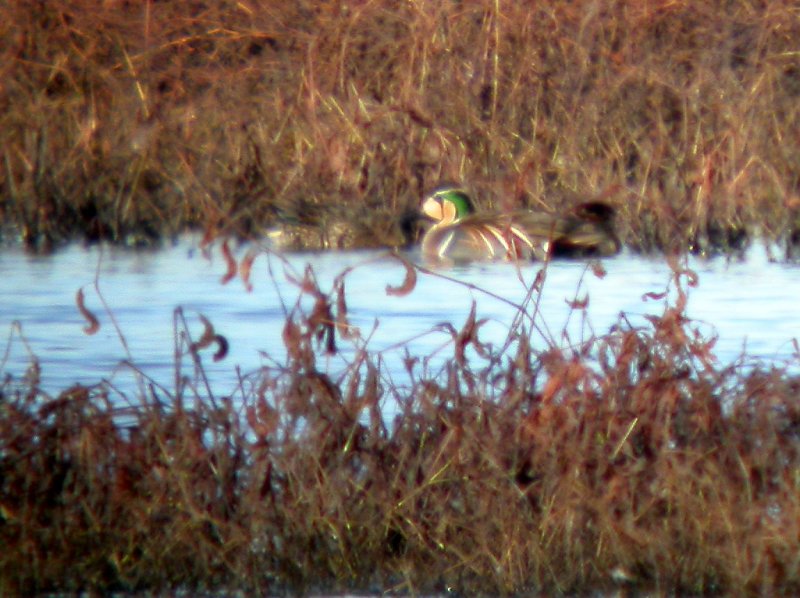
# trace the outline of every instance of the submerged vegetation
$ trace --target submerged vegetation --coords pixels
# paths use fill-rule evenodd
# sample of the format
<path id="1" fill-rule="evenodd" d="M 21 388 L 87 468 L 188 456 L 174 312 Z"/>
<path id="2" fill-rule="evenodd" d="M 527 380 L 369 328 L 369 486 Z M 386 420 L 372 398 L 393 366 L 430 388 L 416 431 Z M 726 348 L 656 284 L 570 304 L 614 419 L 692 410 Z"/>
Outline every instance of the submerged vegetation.
<path id="1" fill-rule="evenodd" d="M 482 2 L 298 2 L 202 0 L 192 3 L 61 0 L 38 2 L 15 0 L 0 5 L 0 149 L 0 212 L 6 237 L 20 237 L 33 248 L 45 249 L 66 238 L 104 239 L 126 243 L 148 243 L 191 227 L 217 235 L 257 236 L 277 226 L 290 247 L 400 246 L 414 238 L 413 216 L 422 195 L 443 179 L 468 183 L 483 206 L 564 212 L 580 202 L 600 198 L 617 207 L 623 240 L 633 250 L 737 251 L 756 233 L 785 244 L 790 257 L 800 232 L 798 113 L 800 109 L 800 64 L 797 53 L 800 17 L 794 4 L 776 1 L 678 2 Z"/>
<path id="2" fill-rule="evenodd" d="M 235 394 L 221 397 L 203 370 L 204 360 L 221 358 L 225 342 L 208 317 L 202 339 L 193 339 L 180 311 L 176 311 L 176 388 L 165 389 L 140 372 L 139 391 L 126 392 L 107 383 L 73 387 L 51 397 L 39 387 L 39 363 L 33 362 L 25 380 L 6 378 L 0 387 L 0 586 L 3 594 L 76 591 L 242 590 L 260 594 L 353 591 L 478 594 L 578 593 L 627 588 L 687 594 L 791 594 L 800 590 L 800 562 L 797 551 L 800 516 L 800 379 L 783 369 L 745 362 L 721 366 L 713 356 L 714 339 L 701 335 L 685 313 L 687 292 L 697 275 L 675 263 L 669 288 L 648 298 L 665 303 L 662 314 L 637 327 L 623 317 L 608 333 L 575 339 L 548 332 L 536 306 L 548 266 L 535 277 L 502 346 L 481 342 L 482 320 L 474 308 L 462 324 L 437 327 L 449 339 L 452 358 L 437 367 L 424 356 L 405 355 L 405 372 L 392 372 L 348 322 L 345 270 L 327 291 L 320 288 L 311 269 L 293 278 L 300 297 L 283 325 L 286 359 L 243 376 Z M 406 262 L 406 280 L 387 293 L 414 293 L 415 280 L 432 273 Z M 231 265 L 247 283 L 259 272 L 256 252 Z M 333 375 L 325 363 L 349 345 L 344 372 Z M 88 310 L 78 296 L 89 334 L 104 320 Z M 576 299 L 570 308 L 582 312 L 587 302 Z"/>

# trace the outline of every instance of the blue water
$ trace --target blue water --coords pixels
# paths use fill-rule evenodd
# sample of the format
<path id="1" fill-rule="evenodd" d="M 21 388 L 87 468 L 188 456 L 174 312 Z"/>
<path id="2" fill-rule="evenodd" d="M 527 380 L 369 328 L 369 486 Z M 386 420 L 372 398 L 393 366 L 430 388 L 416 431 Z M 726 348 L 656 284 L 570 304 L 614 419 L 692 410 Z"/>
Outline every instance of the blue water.
<path id="1" fill-rule="evenodd" d="M 230 343 L 229 356 L 218 364 L 211 360 L 212 349 L 201 353 L 205 371 L 216 394 L 235 393 L 242 375 L 285 358 L 281 337 L 286 315 L 302 295 L 291 277 L 299 279 L 310 265 L 323 292 L 331 291 L 335 278 L 346 268 L 353 268 L 344 279 L 350 323 L 359 326 L 362 340 L 352 343 L 338 339 L 338 353 L 319 362 L 334 372 L 347 366 L 361 346 L 382 353 L 386 375 L 401 377 L 404 347 L 417 356 L 430 356 L 431 368 L 453 357 L 452 335 L 442 323 L 461 329 L 475 300 L 478 317 L 488 320 L 478 331 L 481 341 L 500 347 L 518 310 L 512 304 L 522 305 L 542 264 L 474 264 L 419 274 L 415 289 L 406 296 L 387 295 L 386 285 L 400 285 L 405 275 L 404 265 L 384 252 L 334 252 L 284 256 L 261 254 L 253 264 L 250 292 L 239 277 L 222 284 L 228 266 L 218 245 L 206 253 L 198 249 L 196 240 L 187 238 L 167 249 L 138 251 L 99 246 L 70 246 L 50 256 L 32 256 L 13 248 L 0 250 L 0 334 L 0 373 L 23 376 L 33 354 L 39 361 L 44 389 L 56 393 L 77 382 L 88 384 L 106 380 L 120 388 L 132 388 L 140 372 L 168 389 L 176 388 L 175 353 L 182 347 L 175 309 L 181 307 L 194 340 L 204 329 L 198 314 L 203 314 Z M 794 265 L 771 262 L 765 247 L 755 245 L 743 261 L 689 259 L 688 266 L 700 275 L 698 287 L 689 289 L 688 314 L 705 336 L 719 335 L 714 351 L 721 364 L 735 362 L 745 351 L 749 357 L 779 364 L 795 359 L 793 340 L 800 331 L 796 299 L 800 293 L 800 270 Z M 601 261 L 606 275 L 598 278 L 584 262 L 560 261 L 549 264 L 543 289 L 524 304 L 528 314 L 536 312 L 534 344 L 566 346 L 608 330 L 623 312 L 634 324 L 647 326 L 645 315 L 662 313 L 665 301 L 644 298 L 644 293 L 665 291 L 673 274 L 663 258 L 625 254 Z M 96 335 L 82 332 L 87 323 L 76 306 L 76 291 L 84 289 L 86 307 L 96 314 L 102 326 Z M 193 376 L 192 361 L 184 355 L 180 375 Z M 569 302 L 588 297 L 586 310 L 571 309 Z M 299 304 L 307 311 L 313 303 L 313 297 L 305 294 Z M 233 250 L 239 261 L 248 248 Z"/>

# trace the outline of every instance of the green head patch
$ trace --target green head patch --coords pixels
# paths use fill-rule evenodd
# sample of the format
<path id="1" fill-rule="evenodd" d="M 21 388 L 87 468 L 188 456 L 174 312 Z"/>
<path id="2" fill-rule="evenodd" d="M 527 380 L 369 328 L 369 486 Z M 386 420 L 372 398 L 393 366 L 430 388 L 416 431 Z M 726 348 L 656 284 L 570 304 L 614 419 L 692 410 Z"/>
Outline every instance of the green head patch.
<path id="1" fill-rule="evenodd" d="M 462 218 L 474 213 L 475 209 L 469 196 L 463 189 L 451 187 L 449 187 L 434 192 L 432 196 L 442 201 L 450 202 L 455 209 L 456 214 L 456 218 Z"/>

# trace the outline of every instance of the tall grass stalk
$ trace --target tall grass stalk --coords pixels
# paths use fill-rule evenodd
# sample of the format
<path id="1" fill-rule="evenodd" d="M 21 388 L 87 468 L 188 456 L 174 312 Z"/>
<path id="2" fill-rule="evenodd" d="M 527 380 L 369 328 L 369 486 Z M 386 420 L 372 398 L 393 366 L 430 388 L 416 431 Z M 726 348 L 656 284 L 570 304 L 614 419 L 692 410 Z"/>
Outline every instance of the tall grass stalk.
<path id="1" fill-rule="evenodd" d="M 523 207 L 560 212 L 588 198 L 602 197 L 619 208 L 623 240 L 634 250 L 740 251 L 756 233 L 785 243 L 790 258 L 800 237 L 797 128 L 800 85 L 796 40 L 800 34 L 800 14 L 790 2 L 734 0 L 721 9 L 717 2 L 562 1 L 533 5 L 506 0 L 342 3 L 200 0 L 189 8 L 175 3 L 66 0 L 39 2 L 11 0 L 0 5 L 0 108 L 0 212 L 7 237 L 20 237 L 33 248 L 47 249 L 66 238 L 107 239 L 130 244 L 152 243 L 191 227 L 214 238 L 220 235 L 258 236 L 275 225 L 304 231 L 287 239 L 298 247 L 399 246 L 414 239 L 409 217 L 423 193 L 445 178 L 471 185 L 482 207 Z"/>

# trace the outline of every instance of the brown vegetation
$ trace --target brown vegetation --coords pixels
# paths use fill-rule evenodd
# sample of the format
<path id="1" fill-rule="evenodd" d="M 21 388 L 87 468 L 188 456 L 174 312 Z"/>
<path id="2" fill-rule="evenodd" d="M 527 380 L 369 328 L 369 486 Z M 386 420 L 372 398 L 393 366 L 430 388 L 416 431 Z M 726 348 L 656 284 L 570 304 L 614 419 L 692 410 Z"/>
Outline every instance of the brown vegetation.
<path id="1" fill-rule="evenodd" d="M 0 4 L 0 149 L 0 210 L 6 234 L 41 249 L 70 236 L 142 244 L 190 227 L 218 234 L 259 235 L 273 225 L 285 226 L 289 244 L 337 247 L 404 244 L 413 232 L 410 217 L 422 193 L 444 178 L 471 184 L 483 205 L 562 211 L 586 198 L 604 197 L 620 209 L 623 239 L 634 249 L 737 250 L 757 230 L 773 240 L 796 241 L 800 234 L 798 119 L 800 88 L 800 16 L 791 2 L 664 2 L 456 2 L 299 2 L 200 0 L 191 3 L 64 0 L 41 2 L 13 0 Z"/>
<path id="2" fill-rule="evenodd" d="M 675 267 L 671 302 L 645 327 L 633 327 L 623 318 L 610 333 L 566 346 L 545 333 L 536 309 L 538 278 L 503 348 L 480 343 L 481 321 L 473 310 L 461 328 L 439 328 L 452 339 L 452 359 L 439 369 L 417 355 L 406 357 L 407 383 L 390 373 L 347 323 L 344 272 L 327 293 L 318 287 L 311 269 L 295 283 L 310 303 L 298 301 L 284 325 L 285 362 L 245 375 L 235 397 L 217 396 L 202 370 L 209 343 L 192 342 L 181 312 L 175 312 L 178 343 L 175 392 L 160 387 L 142 374 L 140 391 L 130 396 L 108 385 L 76 386 L 52 398 L 39 389 L 36 362 L 25 380 L 6 379 L 0 387 L 0 585 L 2 594 L 78 591 L 240 590 L 267 593 L 345 590 L 475 594 L 579 593 L 625 587 L 689 594 L 792 594 L 800 590 L 800 496 L 799 379 L 783 370 L 745 363 L 721 366 L 713 359 L 713 340 L 698 335 L 685 314 L 685 287 L 694 283 L 694 273 Z M 353 343 L 354 357 L 339 378 L 326 371 L 322 355 L 339 350 L 340 343 Z M 405 283 L 386 292 L 411 293 L 419 270 L 408 265 Z M 202 337 L 217 338 L 209 319 Z"/>

